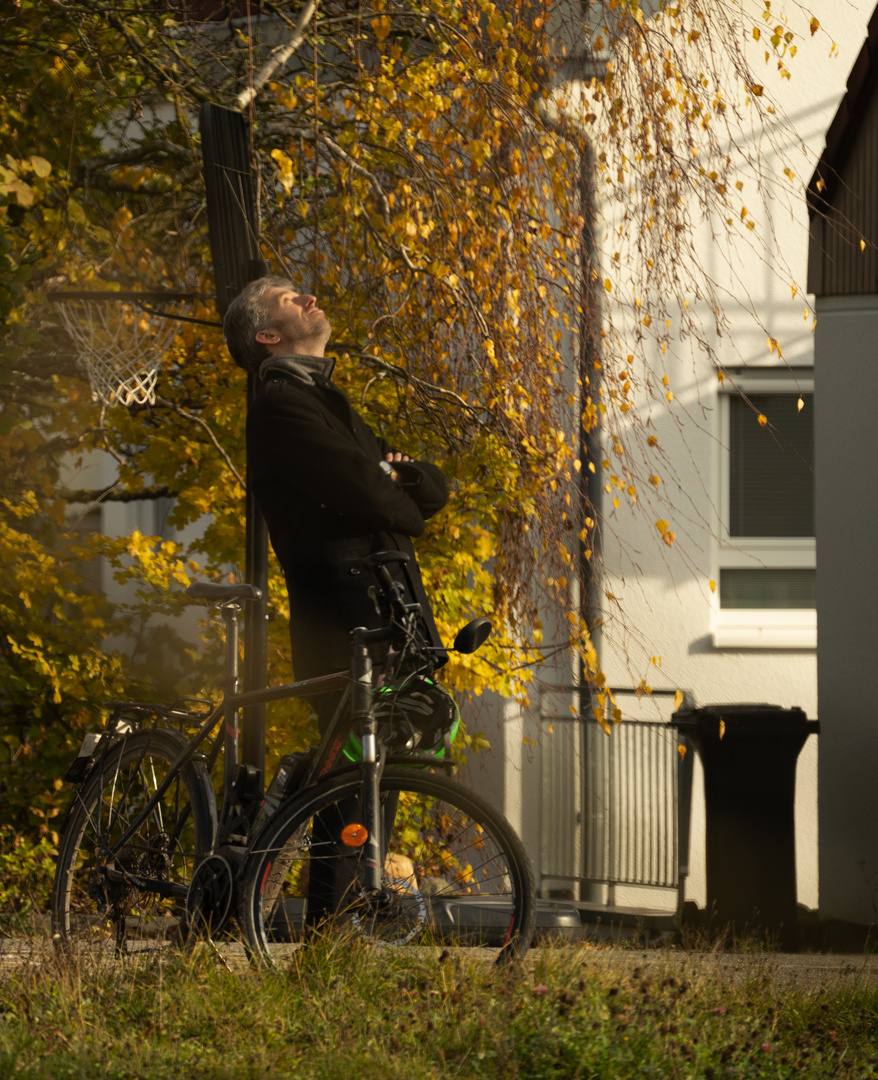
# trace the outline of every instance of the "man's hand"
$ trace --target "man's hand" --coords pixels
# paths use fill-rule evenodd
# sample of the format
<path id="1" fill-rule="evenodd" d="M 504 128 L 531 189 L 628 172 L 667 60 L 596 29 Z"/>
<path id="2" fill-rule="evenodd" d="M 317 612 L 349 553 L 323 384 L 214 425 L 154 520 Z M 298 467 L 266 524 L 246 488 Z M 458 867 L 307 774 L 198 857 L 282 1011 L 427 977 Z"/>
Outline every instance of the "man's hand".
<path id="1" fill-rule="evenodd" d="M 389 453 L 385 455 L 385 461 L 392 465 L 395 462 L 400 462 L 413 460 L 409 456 L 398 452 L 394 453 Z M 400 483 L 400 477 L 396 470 L 391 468 L 390 477 L 395 483 Z"/>

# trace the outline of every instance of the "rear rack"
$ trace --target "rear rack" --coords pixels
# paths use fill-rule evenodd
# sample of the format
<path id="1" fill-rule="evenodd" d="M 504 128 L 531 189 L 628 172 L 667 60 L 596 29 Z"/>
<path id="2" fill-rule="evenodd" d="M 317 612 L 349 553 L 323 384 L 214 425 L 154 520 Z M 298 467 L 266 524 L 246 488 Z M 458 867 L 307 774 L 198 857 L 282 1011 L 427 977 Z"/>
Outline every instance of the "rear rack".
<path id="1" fill-rule="evenodd" d="M 195 697 L 180 697 L 169 705 L 152 702 L 117 701 L 106 702 L 103 706 L 109 713 L 104 730 L 111 732 L 121 731 L 127 723 L 127 730 L 139 730 L 145 726 L 157 726 L 159 722 L 163 722 L 182 731 L 185 724 L 200 724 L 209 716 L 216 706 L 207 699 Z M 153 718 L 153 725 L 144 725 L 147 718 Z"/>

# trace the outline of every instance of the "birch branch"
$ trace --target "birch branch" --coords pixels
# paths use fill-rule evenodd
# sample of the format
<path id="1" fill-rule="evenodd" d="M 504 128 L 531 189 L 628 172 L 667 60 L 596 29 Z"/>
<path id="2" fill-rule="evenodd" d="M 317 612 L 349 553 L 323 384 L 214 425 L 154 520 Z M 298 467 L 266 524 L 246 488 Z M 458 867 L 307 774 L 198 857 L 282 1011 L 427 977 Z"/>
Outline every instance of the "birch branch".
<path id="1" fill-rule="evenodd" d="M 236 108 L 241 112 L 252 102 L 265 84 L 279 68 L 283 66 L 296 51 L 304 39 L 304 31 L 317 9 L 317 0 L 308 0 L 300 14 L 292 35 L 287 43 L 272 50 L 266 62 L 255 76 L 252 85 L 241 92 L 236 99 Z"/>

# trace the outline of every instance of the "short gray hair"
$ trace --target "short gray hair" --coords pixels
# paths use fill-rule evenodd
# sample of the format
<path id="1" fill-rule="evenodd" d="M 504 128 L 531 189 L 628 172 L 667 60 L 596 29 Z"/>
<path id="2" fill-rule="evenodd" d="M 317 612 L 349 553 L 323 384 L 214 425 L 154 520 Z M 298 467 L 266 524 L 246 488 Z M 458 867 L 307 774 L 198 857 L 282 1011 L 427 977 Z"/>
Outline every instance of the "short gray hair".
<path id="1" fill-rule="evenodd" d="M 264 303 L 266 294 L 276 288 L 289 289 L 293 286 L 290 279 L 268 275 L 250 283 L 231 302 L 223 321 L 224 340 L 235 363 L 248 372 L 258 372 L 261 363 L 270 355 L 267 347 L 255 340 L 257 332 L 272 327 L 272 322 Z"/>

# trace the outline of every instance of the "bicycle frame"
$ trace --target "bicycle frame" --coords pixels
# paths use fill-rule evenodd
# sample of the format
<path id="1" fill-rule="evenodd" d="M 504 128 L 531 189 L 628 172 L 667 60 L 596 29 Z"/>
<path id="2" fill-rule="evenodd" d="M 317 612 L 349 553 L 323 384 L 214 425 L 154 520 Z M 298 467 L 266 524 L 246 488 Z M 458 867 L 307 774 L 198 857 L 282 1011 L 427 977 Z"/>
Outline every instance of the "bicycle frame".
<path id="1" fill-rule="evenodd" d="M 239 693 L 239 602 L 230 602 L 220 606 L 226 627 L 225 672 L 225 691 L 222 701 L 212 710 L 151 796 L 108 852 L 122 849 L 153 811 L 182 768 L 199 752 L 200 748 L 221 722 L 223 739 L 217 739 L 208 758 L 209 766 L 214 766 L 221 744 L 224 755 L 222 807 L 215 848 L 228 842 L 231 825 L 231 792 L 239 754 L 239 713 L 247 706 L 351 688 L 353 699 L 351 712 L 352 724 L 344 723 L 347 699 L 345 695 L 318 746 L 313 767 L 306 780 L 306 786 L 316 774 L 319 779 L 331 771 L 353 726 L 359 726 L 362 748 L 362 762 L 357 766 L 362 772 L 362 809 L 368 836 L 366 843 L 369 880 L 363 883 L 367 889 L 379 889 L 381 881 L 380 814 L 378 787 L 384 761 L 377 745 L 377 728 L 372 705 L 372 663 L 367 646 L 390 639 L 394 632 L 392 626 L 370 631 L 360 627 L 352 632 L 352 661 L 350 670 L 253 691 Z M 138 876 L 139 887 L 169 890 L 185 896 L 185 889 Z"/>

